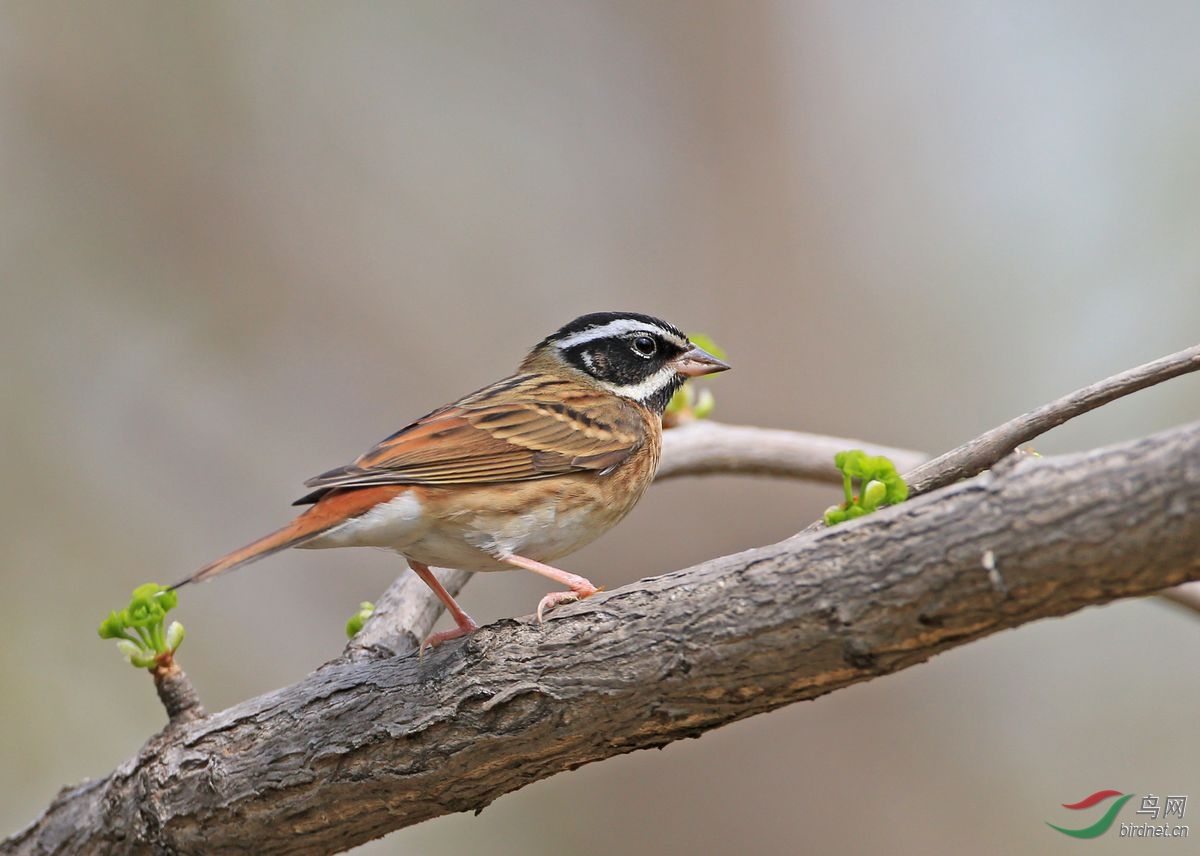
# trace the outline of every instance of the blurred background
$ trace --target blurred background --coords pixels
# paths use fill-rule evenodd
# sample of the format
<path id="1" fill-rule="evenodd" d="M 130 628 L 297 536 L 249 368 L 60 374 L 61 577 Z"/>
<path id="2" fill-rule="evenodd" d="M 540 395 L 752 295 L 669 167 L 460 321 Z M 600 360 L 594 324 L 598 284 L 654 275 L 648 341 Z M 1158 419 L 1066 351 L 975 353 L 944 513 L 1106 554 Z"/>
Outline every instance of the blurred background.
<path id="1" fill-rule="evenodd" d="M 626 308 L 661 315 L 724 345 L 736 370 L 713 382 L 719 420 L 857 436 L 938 453 L 1059 394 L 1200 340 L 1200 7 L 1194 3 L 650 2 L 166 4 L 149 1 L 100 4 L 13 2 L 0 7 L 0 256 L 4 473 L 0 513 L 0 621 L 8 630 L 0 655 L 0 827 L 5 835 L 31 820 L 62 785 L 109 772 L 165 721 L 149 682 L 95 636 L 98 621 L 144 580 L 172 581 L 287 520 L 304 478 L 347 461 L 407 421 L 512 369 L 532 343 L 583 311 Z M 1158 600 L 1118 603 L 1003 633 L 905 672 L 668 747 L 596 764 L 505 796 L 482 813 L 433 820 L 360 849 L 361 854 L 560 853 L 760 853 L 1060 853 L 1072 845 L 1043 822 L 1084 827 L 1100 815 L 1059 808 L 1098 790 L 1200 796 L 1198 619 Z M 180 658 L 211 711 L 295 681 L 342 649 L 344 621 L 402 568 L 385 552 L 289 552 L 185 594 L 179 615 L 190 631 Z M 656 486 L 626 523 L 565 564 L 608 588 L 791 535 L 836 499 L 836 490 L 724 477 Z M 1046 454 L 1093 448 L 1200 418 L 1200 378 L 1184 378 L 1104 408 L 1048 435 L 1035 445 Z M 530 574 L 479 577 L 461 601 L 481 621 L 530 613 L 546 586 Z M 1090 854 L 1131 852 L 1115 830 L 1085 846 Z"/>

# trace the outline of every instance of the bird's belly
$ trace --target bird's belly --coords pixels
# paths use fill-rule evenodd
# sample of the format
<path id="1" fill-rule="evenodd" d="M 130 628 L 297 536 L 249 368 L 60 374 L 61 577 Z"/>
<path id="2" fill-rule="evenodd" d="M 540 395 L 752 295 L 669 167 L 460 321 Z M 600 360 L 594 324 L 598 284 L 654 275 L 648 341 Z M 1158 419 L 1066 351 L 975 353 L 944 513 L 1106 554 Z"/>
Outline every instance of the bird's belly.
<path id="1" fill-rule="evenodd" d="M 405 556 L 429 565 L 475 571 L 511 570 L 513 566 L 503 562 L 498 557 L 516 555 L 547 563 L 571 553 L 593 540 L 609 527 L 598 520 L 595 511 L 559 510 L 550 502 L 516 516 L 482 512 L 462 515 L 453 521 L 434 521 L 418 540 L 396 549 Z"/>
<path id="2" fill-rule="evenodd" d="M 624 497 L 617 503 L 598 502 L 582 480 L 561 479 L 551 492 L 543 480 L 503 486 L 490 485 L 485 489 L 420 488 L 392 500 L 304 545 L 308 547 L 369 546 L 388 548 L 423 564 L 472 571 L 510 570 L 514 567 L 502 561 L 502 557 L 514 555 L 549 563 L 583 547 L 617 523 L 635 505 L 638 495 Z"/>

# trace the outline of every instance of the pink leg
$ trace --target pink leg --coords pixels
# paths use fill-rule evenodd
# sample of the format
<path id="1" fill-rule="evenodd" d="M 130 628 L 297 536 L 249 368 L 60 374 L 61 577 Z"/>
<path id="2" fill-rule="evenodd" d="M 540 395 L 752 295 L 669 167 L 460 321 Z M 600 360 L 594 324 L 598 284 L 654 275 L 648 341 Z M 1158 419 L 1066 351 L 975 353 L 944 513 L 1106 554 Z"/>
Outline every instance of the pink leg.
<path id="1" fill-rule="evenodd" d="M 602 590 L 585 578 L 524 557 L 516 556 L 507 556 L 503 561 L 546 577 L 569 587 L 571 592 L 554 592 L 546 595 L 539 603 L 536 613 L 540 624 L 543 620 L 543 614 L 546 609 L 587 598 Z"/>
<path id="2" fill-rule="evenodd" d="M 478 629 L 478 625 L 461 608 L 432 572 L 428 566 L 413 560 L 408 560 L 409 566 L 430 588 L 445 606 L 457 625 L 455 629 L 431 634 L 421 643 L 421 653 L 427 647 L 435 647 L 443 642 L 469 634 Z"/>

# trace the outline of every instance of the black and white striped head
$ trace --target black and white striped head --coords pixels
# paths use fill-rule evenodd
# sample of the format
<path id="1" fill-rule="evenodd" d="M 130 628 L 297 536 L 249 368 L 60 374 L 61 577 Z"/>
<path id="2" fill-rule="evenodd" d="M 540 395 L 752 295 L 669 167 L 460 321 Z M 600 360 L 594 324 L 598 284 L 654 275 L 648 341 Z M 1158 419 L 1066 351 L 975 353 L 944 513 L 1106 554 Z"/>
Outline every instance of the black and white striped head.
<path id="1" fill-rule="evenodd" d="M 553 352 L 565 364 L 588 375 L 603 388 L 615 394 L 641 403 L 661 413 L 674 393 L 687 378 L 727 370 L 729 366 L 689 341 L 681 331 L 665 321 L 643 314 L 623 312 L 601 312 L 582 316 L 569 323 L 541 342 L 533 353 Z"/>

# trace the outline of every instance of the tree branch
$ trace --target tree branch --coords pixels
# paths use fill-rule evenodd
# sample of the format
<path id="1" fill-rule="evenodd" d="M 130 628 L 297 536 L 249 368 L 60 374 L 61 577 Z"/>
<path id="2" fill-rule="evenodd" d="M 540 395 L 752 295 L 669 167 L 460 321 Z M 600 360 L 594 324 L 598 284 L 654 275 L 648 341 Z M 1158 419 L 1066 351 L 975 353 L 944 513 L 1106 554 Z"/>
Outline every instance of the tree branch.
<path id="1" fill-rule="evenodd" d="M 160 661 L 151 671 L 158 696 L 166 711 L 171 725 L 202 718 L 205 714 L 197 693 L 187 677 L 172 656 L 168 654 L 160 656 Z"/>
<path id="2" fill-rule="evenodd" d="M 354 636 L 347 645 L 343 656 L 353 661 L 380 659 L 414 652 L 429 633 L 444 607 L 424 582 L 414 574 L 406 572 L 394 581 L 375 604 L 376 608 L 359 633 Z M 471 572 L 438 568 L 433 571 L 453 598 L 471 578 Z"/>
<path id="3" fill-rule="evenodd" d="M 1119 598 L 1144 595 L 1200 576 L 1200 427 L 1199 423 L 1105 450 L 1059 458 L 1027 459 L 851 522 L 651 579 L 557 610 L 542 628 L 529 619 L 502 621 L 426 656 L 329 664 L 299 683 L 159 736 L 108 778 L 64 791 L 36 823 L 4 844 L 7 853 L 196 852 L 331 853 L 440 814 L 481 808 L 504 793 L 581 764 L 699 734 L 726 723 L 896 671 L 998 630 Z"/>
<path id="4" fill-rule="evenodd" d="M 1077 416 L 1132 393 L 1184 374 L 1200 370 L 1200 344 L 1128 370 L 1078 390 L 1012 420 L 947 453 L 917 467 L 911 472 L 900 466 L 912 494 L 920 494 L 977 474 L 1001 460 L 1021 445 Z"/>
<path id="5" fill-rule="evenodd" d="M 688 423 L 664 432 L 662 456 L 656 476 L 658 481 L 674 477 L 721 474 L 757 475 L 803 479 L 841 485 L 842 475 L 833 465 L 834 454 L 852 448 L 861 448 L 874 455 L 886 455 L 895 463 L 899 471 L 905 472 L 928 460 L 928 454 L 910 450 L 886 447 L 860 440 L 791 431 L 731 425 L 701 420 Z"/>
<path id="6" fill-rule="evenodd" d="M 1083 388 L 1018 417 L 932 460 L 922 452 L 880 446 L 852 439 L 748 426 L 735 426 L 704 420 L 689 422 L 665 432 L 657 480 L 686 475 L 736 474 L 787 477 L 839 484 L 842 476 L 831 463 L 836 452 L 860 447 L 872 454 L 888 456 L 904 475 L 914 496 L 980 473 L 1000 461 L 1018 447 L 1066 421 L 1116 399 L 1183 374 L 1200 370 L 1200 344 L 1129 370 Z M 406 653 L 416 649 L 417 640 L 426 637 L 443 608 L 430 590 L 405 573 L 389 588 L 380 602 L 381 607 L 346 650 L 353 659 Z M 443 581 L 454 596 L 469 581 L 470 575 L 449 570 Z M 1175 595 L 1163 594 L 1178 604 L 1200 610 L 1200 596 L 1183 591 Z M 824 525 L 818 520 L 805 531 L 818 531 Z"/>
<path id="7" fill-rule="evenodd" d="M 1181 607 L 1200 614 L 1200 583 L 1188 583 L 1160 592 L 1161 597 Z"/>

